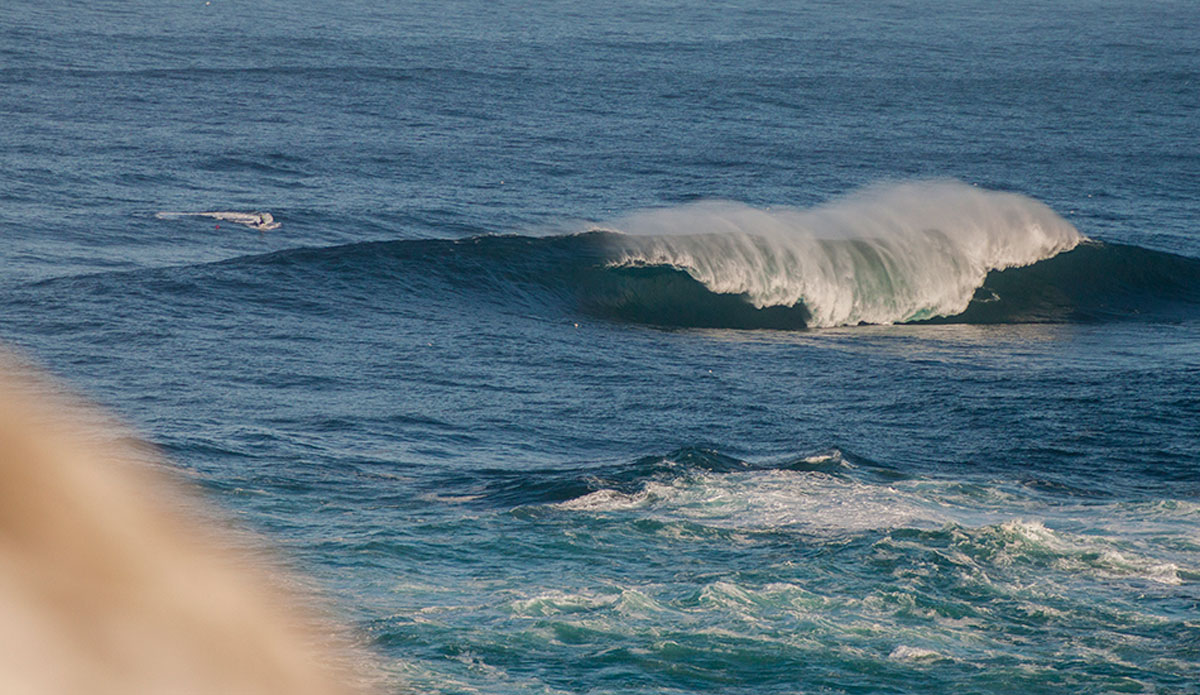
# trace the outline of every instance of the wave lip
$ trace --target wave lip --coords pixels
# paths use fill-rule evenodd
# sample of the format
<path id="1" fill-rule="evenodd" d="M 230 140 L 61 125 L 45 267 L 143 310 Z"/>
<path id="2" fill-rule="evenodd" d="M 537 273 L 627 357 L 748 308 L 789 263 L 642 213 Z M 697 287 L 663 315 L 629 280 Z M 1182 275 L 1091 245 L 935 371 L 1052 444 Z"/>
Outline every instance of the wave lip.
<path id="1" fill-rule="evenodd" d="M 803 308 L 809 326 L 898 323 L 963 313 L 990 271 L 1030 265 L 1073 248 L 1085 239 L 1073 226 L 1042 203 L 1021 195 L 983 190 L 955 181 L 924 181 L 870 187 L 844 198 L 810 209 L 785 208 L 758 209 L 734 202 L 707 202 L 634 214 L 618 222 L 620 254 L 609 266 L 622 271 L 650 268 L 680 269 L 715 294 L 737 297 L 757 309 Z"/>

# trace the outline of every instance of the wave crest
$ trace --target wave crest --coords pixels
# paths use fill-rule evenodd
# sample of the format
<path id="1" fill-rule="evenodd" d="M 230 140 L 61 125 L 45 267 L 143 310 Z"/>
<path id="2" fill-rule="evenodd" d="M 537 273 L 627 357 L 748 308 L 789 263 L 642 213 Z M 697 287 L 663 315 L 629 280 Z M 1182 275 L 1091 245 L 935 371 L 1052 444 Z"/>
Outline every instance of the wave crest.
<path id="1" fill-rule="evenodd" d="M 875 186 L 812 209 L 780 208 L 759 209 L 733 202 L 706 202 L 633 214 L 613 225 L 624 233 L 620 257 L 610 265 L 619 268 L 655 266 L 682 270 L 716 294 L 740 296 L 756 308 L 804 306 L 811 326 L 897 323 L 962 313 L 990 271 L 1029 265 L 1074 248 L 1085 238 L 1069 223 L 1044 204 L 1019 194 L 988 191 L 954 181 L 927 181 Z"/>

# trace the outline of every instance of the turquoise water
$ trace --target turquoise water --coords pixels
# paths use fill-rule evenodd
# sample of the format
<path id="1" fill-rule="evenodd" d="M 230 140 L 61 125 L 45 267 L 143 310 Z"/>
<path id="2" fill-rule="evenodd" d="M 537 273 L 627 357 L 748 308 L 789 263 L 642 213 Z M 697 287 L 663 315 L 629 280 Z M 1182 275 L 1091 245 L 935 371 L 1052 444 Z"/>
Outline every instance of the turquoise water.
<path id="1" fill-rule="evenodd" d="M 381 663 L 393 692 L 579 693 L 1194 692 L 1200 679 L 1200 187 L 1200 53 L 1194 3 L 957 4 L 775 3 L 556 5 L 213 3 L 11 3 L 0 11 L 0 229 L 1 337 L 134 425 L 240 524 L 259 533 L 320 586 Z M 225 213 L 270 212 L 279 228 L 256 229 Z"/>

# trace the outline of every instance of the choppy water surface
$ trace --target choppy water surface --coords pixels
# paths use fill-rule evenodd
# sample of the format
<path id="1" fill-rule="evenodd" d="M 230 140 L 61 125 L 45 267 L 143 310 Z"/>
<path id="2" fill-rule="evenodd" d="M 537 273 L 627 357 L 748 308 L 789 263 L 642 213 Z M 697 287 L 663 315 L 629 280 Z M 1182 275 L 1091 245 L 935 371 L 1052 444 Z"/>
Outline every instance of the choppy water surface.
<path id="1" fill-rule="evenodd" d="M 237 3 L 12 5 L 0 11 L 0 230 L 0 336 L 138 426 L 229 511 L 317 579 L 381 657 L 396 692 L 1193 692 L 1200 677 L 1200 173 L 1200 56 L 1193 3 L 971 6 L 735 3 L 720 7 L 626 3 L 601 7 Z"/>

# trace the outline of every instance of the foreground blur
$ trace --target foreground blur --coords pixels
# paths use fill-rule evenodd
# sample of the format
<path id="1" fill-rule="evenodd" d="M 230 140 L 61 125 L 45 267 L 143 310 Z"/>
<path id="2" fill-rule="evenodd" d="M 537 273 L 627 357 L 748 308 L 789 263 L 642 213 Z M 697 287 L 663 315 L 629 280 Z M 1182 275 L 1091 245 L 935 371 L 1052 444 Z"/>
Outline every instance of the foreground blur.
<path id="1" fill-rule="evenodd" d="M 9 694 L 258 693 L 335 694 L 362 691 L 364 659 L 328 635 L 336 631 L 327 622 L 300 610 L 282 585 L 287 580 L 263 567 L 261 555 L 249 553 L 247 540 L 216 525 L 193 496 L 167 476 L 152 454 L 133 444 L 93 411 L 55 391 L 12 359 L 0 357 L 0 692 Z"/>

